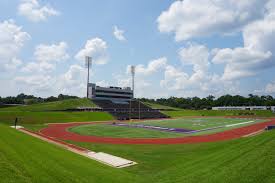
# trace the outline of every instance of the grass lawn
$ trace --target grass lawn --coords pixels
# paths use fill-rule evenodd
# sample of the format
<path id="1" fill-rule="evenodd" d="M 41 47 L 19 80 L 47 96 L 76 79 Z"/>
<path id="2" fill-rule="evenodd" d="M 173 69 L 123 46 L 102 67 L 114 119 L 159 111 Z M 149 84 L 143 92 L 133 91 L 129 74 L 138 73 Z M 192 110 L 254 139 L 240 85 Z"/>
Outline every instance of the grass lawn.
<path id="1" fill-rule="evenodd" d="M 136 175 L 146 182 L 163 183 L 174 183 L 178 182 L 195 183 L 211 183 L 216 182 L 231 183 L 235 182 L 242 183 L 273 183 L 275 179 L 275 140 L 275 131 L 271 131 L 258 135 L 258 136 L 229 141 L 212 143 L 176 145 L 117 145 L 103 144 L 81 143 L 75 143 L 77 144 L 96 151 L 106 152 L 136 161 L 140 164 L 125 169 L 125 171 Z"/>
<path id="2" fill-rule="evenodd" d="M 0 108 L 0 111 L 46 111 L 63 110 L 70 109 L 80 107 L 96 107 L 96 106 L 91 100 L 84 98 L 80 99 L 70 99 L 59 101 L 52 102 L 48 102 L 30 105 L 24 106 L 9 107 L 5 108 Z"/>
<path id="3" fill-rule="evenodd" d="M 260 111 L 262 110 L 254 111 L 237 111 L 231 110 L 233 111 L 217 110 L 218 111 L 214 110 L 179 110 L 175 111 L 163 111 L 161 112 L 171 117 L 175 117 L 192 116 L 239 116 L 241 112 L 242 113 L 247 112 L 252 113 L 256 116 L 269 117 L 275 116 L 275 114 L 270 111 L 266 110 Z"/>
<path id="4" fill-rule="evenodd" d="M 113 182 L 137 182 L 137 176 L 122 169 L 115 169 L 63 149 L 56 146 L 24 134 L 8 127 L 0 124 L 0 132 L 1 136 L 0 141 L 0 183 L 17 183 L 21 182 L 28 183 L 34 182 L 45 183 L 65 182 L 76 183 L 93 183 L 104 182 L 108 183 Z"/>
<path id="5" fill-rule="evenodd" d="M 177 108 L 163 105 L 154 103 L 147 102 L 143 102 L 144 104 L 154 109 L 161 109 L 176 110 L 182 110 L 179 108 Z"/>
<path id="6" fill-rule="evenodd" d="M 242 183 L 273 183 L 275 179 L 275 131 L 266 132 L 257 136 L 222 142 L 195 144 L 169 145 L 113 145 L 107 144 L 75 143 L 95 151 L 106 152 L 138 162 L 138 164 L 134 166 L 122 169 L 115 169 L 78 155 L 19 132 L 4 125 L 0 125 L 0 170 L 1 182 L 49 182 L 53 183 L 58 182 L 80 182 L 121 183 L 125 182 L 140 183 L 152 182 L 159 183 L 176 183 L 180 182 L 193 183 L 211 183 L 216 182 L 231 183 L 235 182 Z"/>
<path id="7" fill-rule="evenodd" d="M 19 119 L 18 125 L 20 125 L 32 130 L 36 131 L 46 126 L 45 123 L 53 123 L 72 122 L 95 121 L 105 121 L 114 119 L 109 113 L 101 112 L 76 112 L 60 111 L 62 110 L 80 107 L 93 107 L 97 106 L 90 100 L 85 98 L 83 99 L 71 99 L 53 102 L 48 102 L 39 104 L 35 104 L 26 106 L 22 106 L 3 108 L 0 109 L 0 123 L 11 125 L 14 121 L 17 116 Z"/>
<path id="8" fill-rule="evenodd" d="M 113 120 L 113 118 L 110 114 L 103 112 L 35 112 L 13 111 L 0 111 L 0 123 L 6 124 L 10 125 L 13 124 L 15 118 L 18 117 L 19 119 L 18 125 L 20 125 L 32 130 L 38 130 L 42 128 L 43 128 L 45 123 L 54 123 L 69 122 L 73 122 L 94 121 L 102 121 Z"/>
<path id="9" fill-rule="evenodd" d="M 189 134 L 180 133 L 163 131 L 152 129 L 141 128 L 122 126 L 116 126 L 108 124 L 100 124 L 82 125 L 71 128 L 69 130 L 75 133 L 86 135 L 102 136 L 115 137 L 142 138 L 167 138 L 188 136 L 195 135 L 209 134 L 240 127 L 243 126 L 251 125 L 252 123 L 245 123 L 247 124 L 235 125 L 237 126 L 226 127 L 205 131 Z M 234 124 L 248 122 L 252 122 L 253 120 L 253 124 L 264 121 L 266 120 L 248 119 L 224 118 L 185 118 L 180 119 L 160 120 L 150 120 L 142 122 L 131 122 L 126 124 L 135 125 L 139 124 L 146 125 L 162 127 L 175 128 L 189 129 L 194 130 L 199 130 L 209 128 Z"/>

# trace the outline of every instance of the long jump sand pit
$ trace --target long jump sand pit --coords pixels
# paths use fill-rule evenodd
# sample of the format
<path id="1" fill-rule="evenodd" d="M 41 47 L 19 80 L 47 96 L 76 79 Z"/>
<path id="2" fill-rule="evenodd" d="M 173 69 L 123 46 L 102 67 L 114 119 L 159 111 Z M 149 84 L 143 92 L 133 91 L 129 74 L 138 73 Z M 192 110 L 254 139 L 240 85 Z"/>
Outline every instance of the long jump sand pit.
<path id="1" fill-rule="evenodd" d="M 275 118 L 271 119 L 265 119 L 268 121 L 255 124 L 225 131 L 212 134 L 196 136 L 192 136 L 172 138 L 118 138 L 108 137 L 90 136 L 77 134 L 72 132 L 68 131 L 68 128 L 70 128 L 85 124 L 95 124 L 95 122 L 77 123 L 69 123 L 51 124 L 50 123 L 48 127 L 41 130 L 40 133 L 44 135 L 62 140 L 69 140 L 77 142 L 105 143 L 114 144 L 186 144 L 197 143 L 214 142 L 240 138 L 258 131 L 264 129 L 268 125 L 275 125 Z"/>

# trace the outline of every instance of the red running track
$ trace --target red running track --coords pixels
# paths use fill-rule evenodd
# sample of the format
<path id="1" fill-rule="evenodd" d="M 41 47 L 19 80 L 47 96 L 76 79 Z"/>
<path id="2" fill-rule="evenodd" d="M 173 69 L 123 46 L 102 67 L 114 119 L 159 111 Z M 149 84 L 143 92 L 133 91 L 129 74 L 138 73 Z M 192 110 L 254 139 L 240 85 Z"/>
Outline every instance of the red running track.
<path id="1" fill-rule="evenodd" d="M 85 124 L 95 124 L 95 122 L 77 123 L 71 123 L 51 124 L 50 123 L 48 127 L 41 130 L 40 133 L 44 135 L 52 138 L 56 138 L 60 140 L 69 140 L 77 142 L 88 142 L 97 143 L 120 144 L 188 144 L 195 143 L 214 142 L 227 140 L 239 138 L 245 136 L 263 129 L 268 125 L 275 125 L 275 117 L 274 119 L 270 119 L 266 122 L 259 123 L 243 127 L 229 130 L 212 134 L 197 136 L 193 136 L 173 138 L 116 138 L 110 137 L 88 136 L 82 135 L 70 132 L 66 129 L 73 127 Z"/>

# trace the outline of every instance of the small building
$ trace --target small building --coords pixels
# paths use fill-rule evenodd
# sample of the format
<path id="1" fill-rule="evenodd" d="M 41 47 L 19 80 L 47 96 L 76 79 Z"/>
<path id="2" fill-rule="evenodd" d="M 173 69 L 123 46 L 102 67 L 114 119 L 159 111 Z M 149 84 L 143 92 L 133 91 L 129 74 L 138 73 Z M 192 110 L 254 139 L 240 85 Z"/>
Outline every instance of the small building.
<path id="1" fill-rule="evenodd" d="M 220 106 L 218 107 L 212 107 L 212 110 L 270 110 L 274 112 L 275 112 L 275 106 Z"/>
<path id="2" fill-rule="evenodd" d="M 97 85 L 93 83 L 89 83 L 88 86 L 88 98 L 95 100 L 110 100 L 115 102 L 119 102 L 128 101 L 132 99 L 133 99 L 133 90 L 129 87 L 113 87 L 115 86 L 105 87 L 97 86 Z"/>

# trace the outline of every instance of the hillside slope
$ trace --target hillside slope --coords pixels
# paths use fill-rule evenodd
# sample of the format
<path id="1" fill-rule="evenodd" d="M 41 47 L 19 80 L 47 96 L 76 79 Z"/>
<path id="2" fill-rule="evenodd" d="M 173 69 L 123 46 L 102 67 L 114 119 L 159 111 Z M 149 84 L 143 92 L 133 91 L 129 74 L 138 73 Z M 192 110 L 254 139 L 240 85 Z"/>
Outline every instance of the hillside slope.
<path id="1" fill-rule="evenodd" d="M 96 105 L 90 100 L 85 98 L 81 98 L 79 99 L 70 99 L 59 101 L 52 102 L 48 102 L 30 105 L 24 106 L 11 107 L 5 108 L 1 108 L 0 111 L 46 111 L 63 110 L 70 109 L 80 107 L 96 107 Z"/>
<path id="2" fill-rule="evenodd" d="M 47 102 L 39 104 L 35 104 L 26 106 L 22 106 L 3 108 L 0 109 L 0 124 L 6 124 L 10 125 L 14 123 L 15 118 L 18 118 L 18 124 L 33 130 L 39 129 L 45 126 L 44 123 L 51 123 L 72 122 L 95 121 L 103 121 L 112 120 L 113 118 L 109 113 L 103 112 L 78 112 L 60 111 L 63 110 L 80 107 L 95 107 L 96 105 L 91 101 L 87 99 L 70 99 L 66 100 L 53 102 Z"/>
<path id="3" fill-rule="evenodd" d="M 181 110 L 183 109 L 168 106 L 154 103 L 148 102 L 143 102 L 144 104 L 154 109 L 158 109 L 173 110 Z"/>

